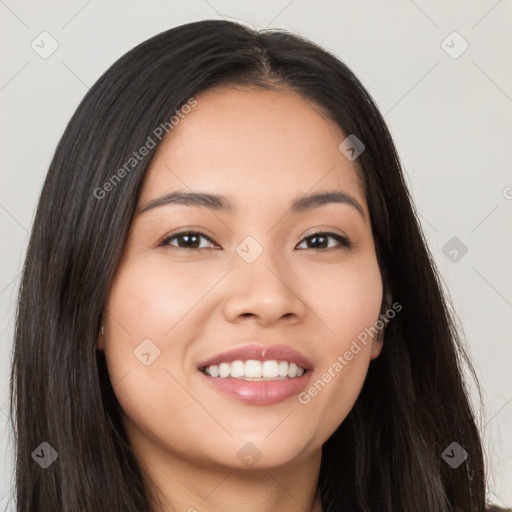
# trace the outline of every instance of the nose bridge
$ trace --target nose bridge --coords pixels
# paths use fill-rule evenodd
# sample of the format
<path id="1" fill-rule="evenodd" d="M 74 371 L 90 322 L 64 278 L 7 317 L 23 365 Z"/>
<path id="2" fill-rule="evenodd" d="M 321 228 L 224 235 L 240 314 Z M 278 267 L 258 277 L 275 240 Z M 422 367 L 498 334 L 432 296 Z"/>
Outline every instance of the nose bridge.
<path id="1" fill-rule="evenodd" d="M 237 316 L 252 314 L 267 322 L 276 320 L 286 315 L 302 316 L 305 310 L 305 306 L 301 299 L 297 281 L 293 280 L 293 271 L 279 252 L 274 252 L 270 246 L 266 247 L 252 236 L 247 236 L 236 248 L 236 253 L 234 257 L 234 266 L 231 284 L 226 302 L 226 313 L 233 321 Z"/>

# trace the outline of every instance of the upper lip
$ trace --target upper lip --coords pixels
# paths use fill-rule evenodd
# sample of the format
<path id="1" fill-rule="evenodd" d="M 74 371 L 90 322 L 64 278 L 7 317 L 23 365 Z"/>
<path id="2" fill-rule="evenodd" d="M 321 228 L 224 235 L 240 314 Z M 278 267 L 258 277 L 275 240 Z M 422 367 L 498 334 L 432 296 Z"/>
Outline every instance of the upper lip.
<path id="1" fill-rule="evenodd" d="M 313 366 L 309 359 L 299 352 L 286 345 L 275 345 L 267 346 L 255 344 L 250 344 L 221 353 L 199 363 L 198 368 L 202 368 L 214 365 L 218 365 L 223 362 L 230 362 L 238 360 L 257 360 L 261 361 L 272 360 L 292 362 L 306 370 L 311 370 Z"/>

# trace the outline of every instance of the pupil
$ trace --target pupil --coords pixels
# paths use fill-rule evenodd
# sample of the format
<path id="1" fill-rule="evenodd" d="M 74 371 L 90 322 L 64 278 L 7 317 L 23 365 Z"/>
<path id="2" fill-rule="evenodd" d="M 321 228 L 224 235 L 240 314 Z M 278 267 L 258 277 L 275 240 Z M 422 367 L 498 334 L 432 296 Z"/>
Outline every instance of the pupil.
<path id="1" fill-rule="evenodd" d="M 197 238 L 199 238 L 195 235 L 194 234 L 190 235 L 182 235 L 182 240 L 186 242 L 184 244 L 180 244 L 180 246 L 190 247 L 190 244 L 187 244 L 188 241 L 189 243 L 191 239 L 195 239 L 195 242 L 197 242 Z M 198 244 L 194 244 L 194 248 L 196 245 Z"/>
<path id="2" fill-rule="evenodd" d="M 311 238 L 312 244 L 313 245 L 316 247 L 320 246 L 324 247 L 325 245 L 325 243 L 319 242 L 321 243 L 317 243 L 319 239 L 320 240 L 324 242 L 325 242 L 326 238 L 325 236 L 321 235 L 319 236 L 314 236 Z"/>

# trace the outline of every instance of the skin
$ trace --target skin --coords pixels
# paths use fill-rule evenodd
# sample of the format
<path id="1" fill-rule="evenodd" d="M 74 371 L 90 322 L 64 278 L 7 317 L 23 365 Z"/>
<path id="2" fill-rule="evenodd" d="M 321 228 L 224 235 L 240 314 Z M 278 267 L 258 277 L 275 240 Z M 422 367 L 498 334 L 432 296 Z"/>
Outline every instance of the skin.
<path id="1" fill-rule="evenodd" d="M 105 331 L 97 346 L 104 350 L 114 390 L 124 412 L 124 421 L 130 441 L 162 506 L 154 510 L 271 512 L 276 510 L 320 512 L 321 508 L 317 488 L 322 446 L 350 412 L 360 392 L 371 360 L 378 356 L 382 347 L 381 335 L 374 336 L 323 389 L 305 405 L 295 396 L 271 406 L 246 405 L 211 388 L 197 369 L 199 362 L 219 353 L 251 343 L 290 345 L 313 361 L 312 384 L 346 352 L 357 335 L 378 321 L 383 292 L 367 205 L 355 165 L 337 147 L 346 136 L 314 106 L 290 90 L 272 91 L 223 86 L 210 89 L 196 96 L 198 103 L 162 141 L 146 174 L 124 252 L 112 284 L 104 318 Z M 222 194 L 238 209 L 237 213 L 172 203 L 139 213 L 152 200 L 177 189 Z M 351 195 L 362 206 L 366 219 L 350 204 L 330 203 L 305 212 L 290 213 L 291 202 L 300 196 L 333 190 Z M 247 236 L 252 236 L 264 250 L 250 265 L 235 250 Z M 133 355 L 143 339 L 151 339 L 161 354 L 147 367 Z M 183 249 L 187 242 L 178 236 L 161 247 L 160 243 L 182 227 L 205 232 L 207 236 Z M 330 237 L 318 249 L 308 237 L 324 230 L 348 237 L 354 245 L 349 249 Z M 261 459 L 250 468 L 236 455 L 249 441 L 261 452 Z"/>

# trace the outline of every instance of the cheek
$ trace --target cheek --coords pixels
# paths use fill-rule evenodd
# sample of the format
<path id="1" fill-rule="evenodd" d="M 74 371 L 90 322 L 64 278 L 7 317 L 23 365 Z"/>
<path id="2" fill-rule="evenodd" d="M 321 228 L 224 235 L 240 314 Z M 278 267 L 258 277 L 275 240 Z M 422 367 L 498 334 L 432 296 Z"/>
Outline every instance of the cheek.
<path id="1" fill-rule="evenodd" d="M 172 276 L 156 263 L 149 265 L 125 265 L 119 268 L 111 288 L 106 310 L 106 333 L 104 350 L 110 379 L 129 428 L 136 429 L 159 443 L 170 437 L 177 446 L 185 446 L 191 433 L 175 422 L 176 410 L 183 419 L 195 405 L 186 389 L 186 376 L 183 371 L 183 363 L 187 346 L 187 336 L 194 338 L 191 327 L 185 316 L 214 283 L 213 276 L 210 283 L 208 279 L 196 272 L 174 270 Z M 164 424 L 168 436 L 157 437 Z"/>
<path id="2" fill-rule="evenodd" d="M 149 338 L 162 339 L 178 324 L 218 280 L 218 275 L 210 275 L 202 273 L 185 265 L 181 268 L 173 267 L 172 271 L 160 262 L 152 262 L 128 265 L 120 269 L 114 281 L 107 306 L 107 312 L 112 316 L 110 324 L 116 329 L 123 329 L 130 333 L 131 337 L 139 339 Z"/>
<path id="3" fill-rule="evenodd" d="M 200 280 L 189 272 L 185 273 L 174 272 L 172 276 L 164 275 L 162 268 L 157 265 L 125 264 L 119 268 L 112 285 L 106 308 L 106 334 L 103 348 L 107 361 L 111 382 L 134 382 L 138 383 L 130 392 L 131 400 L 143 403 L 147 402 L 147 397 L 140 395 L 142 386 L 151 391 L 152 395 L 160 400 L 167 400 L 165 384 L 169 387 L 170 376 L 164 370 L 181 366 L 186 346 L 186 337 L 182 336 L 182 328 L 186 323 L 181 321 L 205 292 L 205 279 Z M 115 389 L 122 401 L 122 385 Z"/>
<path id="4" fill-rule="evenodd" d="M 323 323 L 315 342 L 321 345 L 322 359 L 316 371 L 315 379 L 300 398 L 300 403 L 309 410 L 310 417 L 321 416 L 324 435 L 328 436 L 341 424 L 355 404 L 364 383 L 370 362 L 372 338 L 376 334 L 371 329 L 379 318 L 383 294 L 381 275 L 376 259 L 369 257 L 367 261 L 358 261 L 350 265 L 346 265 L 337 272 L 330 272 L 328 276 L 316 275 L 315 286 L 310 292 L 310 297 L 316 297 L 315 310 Z"/>
<path id="5" fill-rule="evenodd" d="M 308 298 L 307 303 L 316 314 L 321 324 L 318 330 L 319 340 L 338 351 L 342 349 L 368 327 L 372 326 L 378 319 L 382 302 L 383 292 L 381 276 L 377 261 L 374 257 L 369 257 L 360 260 L 354 259 L 328 271 L 313 271 L 308 273 L 307 286 L 304 294 Z"/>

